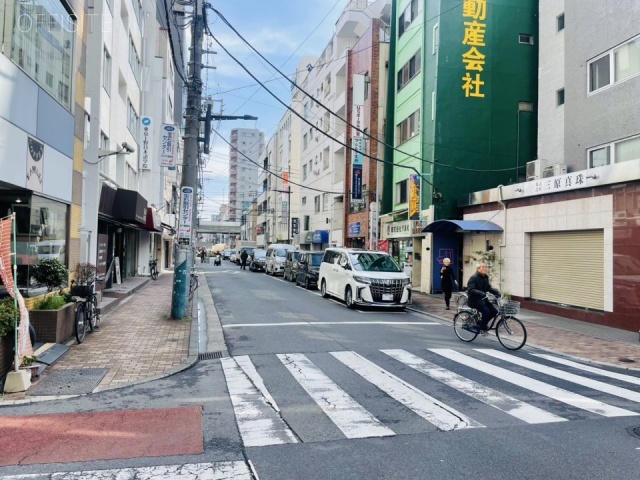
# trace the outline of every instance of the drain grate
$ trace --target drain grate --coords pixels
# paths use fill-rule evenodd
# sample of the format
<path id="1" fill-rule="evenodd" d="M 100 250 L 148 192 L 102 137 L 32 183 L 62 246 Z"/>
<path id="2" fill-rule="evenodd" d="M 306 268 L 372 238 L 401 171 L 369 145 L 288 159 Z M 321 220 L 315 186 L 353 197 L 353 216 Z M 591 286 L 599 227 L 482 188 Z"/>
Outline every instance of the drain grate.
<path id="1" fill-rule="evenodd" d="M 630 358 L 623 357 L 618 359 L 620 362 L 629 363 L 635 363 L 635 360 L 634 360 Z"/>
<path id="2" fill-rule="evenodd" d="M 219 351 L 217 352 L 208 352 L 199 354 L 198 358 L 201 360 L 215 359 L 222 358 L 223 354 L 223 352 Z"/>
<path id="3" fill-rule="evenodd" d="M 627 428 L 627 432 L 631 435 L 637 438 L 640 438 L 640 426 L 632 426 L 634 427 L 629 427 Z"/>

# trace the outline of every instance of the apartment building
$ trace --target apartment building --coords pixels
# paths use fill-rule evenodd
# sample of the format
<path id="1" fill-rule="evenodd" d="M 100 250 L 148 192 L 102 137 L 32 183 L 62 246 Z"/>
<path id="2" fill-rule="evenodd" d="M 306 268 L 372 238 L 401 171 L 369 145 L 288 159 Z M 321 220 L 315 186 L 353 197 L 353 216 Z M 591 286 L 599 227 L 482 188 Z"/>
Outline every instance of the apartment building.
<path id="1" fill-rule="evenodd" d="M 230 132 L 229 169 L 229 221 L 240 221 L 243 209 L 248 208 L 257 195 L 258 173 L 258 166 L 262 159 L 264 148 L 264 133 L 257 129 L 236 128 Z"/>
<path id="2" fill-rule="evenodd" d="M 638 332 L 640 328 L 637 311 L 640 306 L 640 143 L 640 112 L 637 107 L 640 96 L 640 4 L 633 0 L 603 3 L 595 0 L 540 0 L 539 134 L 538 159 L 527 164 L 528 181 L 472 194 L 466 203 L 464 219 L 489 221 L 500 229 L 494 233 L 464 235 L 464 256 L 493 245 L 500 261 L 500 282 L 504 289 L 523 302 L 527 308 Z M 464 264 L 465 277 L 473 268 L 470 262 Z"/>
<path id="3" fill-rule="evenodd" d="M 17 285 L 29 307 L 46 289 L 34 287 L 30 281 L 32 268 L 39 258 L 50 258 L 53 251 L 63 263 L 71 268 L 86 258 L 81 255 L 81 247 L 88 237 L 82 223 L 83 186 L 82 179 L 84 173 L 83 150 L 87 114 L 85 108 L 86 41 L 89 28 L 85 14 L 86 4 L 83 0 L 28 2 L 13 2 L 0 0 L 0 138 L 0 208 L 4 217 L 14 213 L 17 238 Z"/>

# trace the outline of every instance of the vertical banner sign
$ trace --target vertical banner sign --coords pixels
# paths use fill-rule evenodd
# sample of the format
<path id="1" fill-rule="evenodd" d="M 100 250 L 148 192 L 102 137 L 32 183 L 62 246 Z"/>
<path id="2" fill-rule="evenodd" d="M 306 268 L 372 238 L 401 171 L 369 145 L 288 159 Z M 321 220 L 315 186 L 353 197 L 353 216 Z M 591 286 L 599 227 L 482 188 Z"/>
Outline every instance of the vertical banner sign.
<path id="1" fill-rule="evenodd" d="M 163 124 L 161 135 L 160 165 L 162 167 L 175 167 L 177 154 L 177 137 L 178 131 L 175 126 L 167 124 Z"/>
<path id="2" fill-rule="evenodd" d="M 95 290 L 101 290 L 106 287 L 106 283 L 108 282 L 107 275 L 108 246 L 108 241 L 109 237 L 108 234 L 98 234 L 97 242 L 97 259 L 96 263 L 97 277 L 104 280 L 102 283 L 98 282 L 95 283 Z"/>
<path id="3" fill-rule="evenodd" d="M 287 172 L 283 172 L 282 177 L 283 183 L 283 187 L 287 187 L 289 183 L 289 173 Z"/>
<path id="4" fill-rule="evenodd" d="M 421 188 L 420 180 L 420 176 L 416 174 L 412 174 L 409 178 L 409 220 L 420 220 L 420 208 L 421 204 L 420 199 L 420 186 Z"/>
<path id="5" fill-rule="evenodd" d="M 26 164 L 27 168 L 26 173 L 26 188 L 34 191 L 41 192 L 43 191 L 43 166 L 44 160 L 43 156 L 44 152 L 44 144 L 33 138 L 28 137 L 28 145 L 27 160 Z"/>
<path id="6" fill-rule="evenodd" d="M 29 315 L 23 298 L 21 294 L 15 287 L 12 271 L 12 239 L 13 217 L 8 217 L 0 221 L 0 276 L 7 292 L 10 296 L 16 299 L 19 307 L 20 317 L 20 322 L 17 337 L 17 350 L 16 357 L 21 360 L 25 356 L 29 356 L 33 354 L 29 333 Z"/>
<path id="7" fill-rule="evenodd" d="M 152 150 L 151 146 L 152 132 L 152 121 L 151 117 L 141 117 L 142 129 L 142 136 L 140 144 L 141 145 L 140 166 L 140 170 L 150 170 L 151 168 Z"/>
<path id="8" fill-rule="evenodd" d="M 463 83 L 462 88 L 466 97 L 484 98 L 486 94 L 482 92 L 482 88 L 485 83 L 482 79 L 482 73 L 486 62 L 485 47 L 486 47 L 485 38 L 487 31 L 486 15 L 487 13 L 487 4 L 486 0 L 468 0 L 463 2 L 464 36 L 462 44 L 469 49 L 462 56 L 462 61 L 465 65 L 466 74 L 462 79 Z"/>
<path id="9" fill-rule="evenodd" d="M 190 245 L 192 236 L 192 221 L 193 205 L 194 189 L 191 187 L 181 187 L 180 214 L 178 236 L 178 244 Z"/>
<path id="10" fill-rule="evenodd" d="M 292 234 L 298 234 L 299 232 L 299 218 L 293 217 L 292 216 L 291 223 L 291 228 Z"/>
<path id="11" fill-rule="evenodd" d="M 365 150 L 365 142 L 362 131 L 366 128 L 364 111 L 365 75 L 355 74 L 353 78 L 352 120 L 353 124 L 352 133 L 352 177 L 351 188 L 353 200 L 362 200 L 363 154 Z"/>

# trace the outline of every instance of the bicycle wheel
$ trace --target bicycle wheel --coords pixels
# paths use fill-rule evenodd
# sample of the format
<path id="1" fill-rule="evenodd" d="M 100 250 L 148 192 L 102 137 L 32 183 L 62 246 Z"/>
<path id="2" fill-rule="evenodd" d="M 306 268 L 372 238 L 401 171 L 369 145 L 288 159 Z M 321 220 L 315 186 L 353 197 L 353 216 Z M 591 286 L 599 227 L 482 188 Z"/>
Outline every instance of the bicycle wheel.
<path id="1" fill-rule="evenodd" d="M 459 339 L 465 342 L 471 342 L 477 337 L 478 333 L 469 330 L 469 327 L 476 326 L 476 319 L 473 315 L 468 312 L 458 312 L 454 317 L 453 322 L 454 330 Z"/>
<path id="2" fill-rule="evenodd" d="M 151 277 L 154 281 L 158 279 L 158 272 L 154 267 L 151 272 Z"/>
<path id="3" fill-rule="evenodd" d="M 85 308 L 84 303 L 78 303 L 75 316 L 74 332 L 78 343 L 82 343 L 85 337 L 86 333 L 86 319 Z"/>
<path id="4" fill-rule="evenodd" d="M 527 338 L 527 332 L 525 327 L 521 321 L 514 317 L 501 318 L 496 328 L 496 334 L 499 341 L 507 350 L 517 350 L 521 348 L 525 345 Z"/>
<path id="5" fill-rule="evenodd" d="M 88 326 L 92 332 L 97 326 L 98 321 L 100 320 L 99 315 L 99 311 L 98 307 L 97 296 L 94 294 L 91 298 L 86 305 L 87 310 L 86 310 L 88 322 Z"/>
<path id="6" fill-rule="evenodd" d="M 456 301 L 456 305 L 459 309 L 460 308 L 468 306 L 468 295 L 464 292 L 460 292 L 457 297 Z"/>

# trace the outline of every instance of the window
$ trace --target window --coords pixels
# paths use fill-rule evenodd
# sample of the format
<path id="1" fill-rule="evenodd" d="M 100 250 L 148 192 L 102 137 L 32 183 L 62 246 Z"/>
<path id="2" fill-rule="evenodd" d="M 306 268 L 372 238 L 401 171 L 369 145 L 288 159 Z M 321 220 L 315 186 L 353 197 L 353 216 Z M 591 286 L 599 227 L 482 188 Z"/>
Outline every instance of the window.
<path id="1" fill-rule="evenodd" d="M 398 81 L 397 90 L 399 91 L 412 79 L 420 72 L 421 68 L 421 52 L 419 51 L 411 57 L 411 58 L 398 72 Z"/>
<path id="2" fill-rule="evenodd" d="M 108 94 L 110 93 L 111 77 L 111 56 L 105 47 L 103 50 L 103 61 L 102 84 L 105 90 Z"/>
<path id="3" fill-rule="evenodd" d="M 557 17 L 557 31 L 559 32 L 565 29 L 565 20 L 564 13 L 563 13 Z"/>
<path id="4" fill-rule="evenodd" d="M 397 130 L 398 144 L 401 144 L 419 134 L 420 126 L 420 110 L 417 110 L 397 126 Z"/>
<path id="5" fill-rule="evenodd" d="M 519 42 L 520 44 L 524 44 L 533 45 L 534 43 L 534 39 L 533 35 L 527 34 L 519 34 Z"/>
<path id="6" fill-rule="evenodd" d="M 564 104 L 565 102 L 565 92 L 564 87 L 556 92 L 557 100 L 557 106 L 560 106 Z"/>
<path id="7" fill-rule="evenodd" d="M 320 211 L 320 196 L 318 195 L 317 197 L 316 195 L 314 199 L 315 213 L 319 213 Z"/>
<path id="8" fill-rule="evenodd" d="M 640 159 L 640 136 L 636 136 L 628 139 L 618 141 L 588 150 L 589 168 L 592 168 L 617 163 Z"/>
<path id="9" fill-rule="evenodd" d="M 609 85 L 611 83 L 610 78 L 610 54 L 591 63 L 589 67 L 590 82 L 589 91 L 592 92 Z"/>
<path id="10" fill-rule="evenodd" d="M 132 100 L 128 100 L 128 126 L 129 130 L 133 136 L 137 139 L 138 133 L 139 117 L 131 101 Z"/>
<path id="11" fill-rule="evenodd" d="M 308 138 L 307 134 L 304 134 L 303 139 L 303 151 L 307 149 L 308 145 Z"/>
<path id="12" fill-rule="evenodd" d="M 322 210 L 324 211 L 328 211 L 329 209 L 329 193 L 323 193 L 322 199 L 323 201 L 323 206 Z"/>
<path id="13" fill-rule="evenodd" d="M 303 166 L 303 180 L 306 180 L 308 175 L 307 166 L 305 163 Z"/>
<path id="14" fill-rule="evenodd" d="M 3 52 L 8 57 L 55 99 L 68 109 L 71 108 L 71 90 L 74 73 L 72 70 L 75 53 L 75 40 L 77 28 L 75 15 L 68 12 L 59 0 L 40 0 L 36 3 L 28 2 L 4 2 L 0 8 L 3 13 L 0 23 L 0 38 L 4 44 Z"/>
<path id="15" fill-rule="evenodd" d="M 129 62 L 134 76 L 138 82 L 140 82 L 140 78 L 141 64 L 139 56 L 136 49 L 135 44 L 132 37 L 130 37 L 129 52 Z"/>
<path id="16" fill-rule="evenodd" d="M 329 148 L 326 148 L 324 151 L 324 155 L 322 156 L 323 160 L 323 170 L 324 170 L 328 169 L 330 165 Z"/>
<path id="17" fill-rule="evenodd" d="M 435 55 L 439 46 L 439 24 L 435 24 L 433 28 L 432 50 L 432 54 Z"/>
<path id="18" fill-rule="evenodd" d="M 306 215 L 305 214 L 303 221 L 303 230 L 305 231 L 309 231 L 310 227 L 310 216 Z"/>
<path id="19" fill-rule="evenodd" d="M 302 197 L 301 203 L 303 204 L 301 205 L 306 205 L 307 197 L 305 196 L 306 197 Z"/>
<path id="20" fill-rule="evenodd" d="M 408 202 L 407 201 L 407 186 L 408 180 L 403 180 L 403 181 L 396 183 L 396 204 L 400 204 Z"/>
<path id="21" fill-rule="evenodd" d="M 127 188 L 131 190 L 135 190 L 136 188 L 136 173 L 132 166 L 128 163 L 127 164 Z"/>
<path id="22" fill-rule="evenodd" d="M 100 134 L 100 141 L 99 150 L 109 151 L 109 140 L 107 136 L 102 131 Z M 104 157 L 99 163 L 99 171 L 105 174 L 108 175 L 109 165 L 109 161 L 108 157 Z"/>
<path id="23" fill-rule="evenodd" d="M 623 44 L 589 63 L 588 73 L 589 75 L 588 85 L 590 93 L 613 84 L 623 81 L 640 74 L 640 35 Z"/>
<path id="24" fill-rule="evenodd" d="M 422 10 L 422 0 L 411 0 L 410 4 L 406 7 L 404 11 L 400 14 L 398 22 L 398 37 L 400 37 L 404 34 L 411 24 L 418 16 Z"/>

